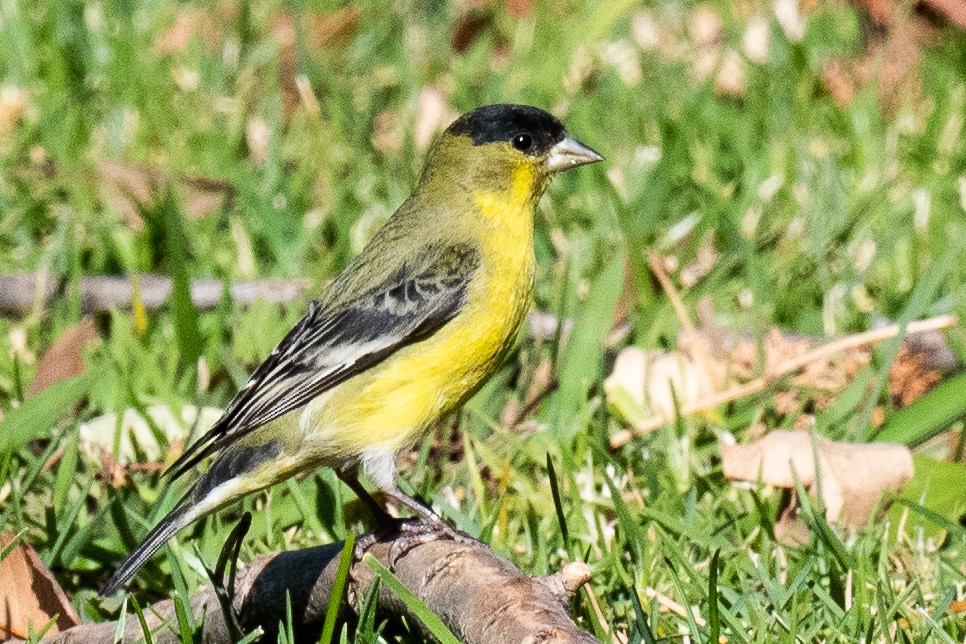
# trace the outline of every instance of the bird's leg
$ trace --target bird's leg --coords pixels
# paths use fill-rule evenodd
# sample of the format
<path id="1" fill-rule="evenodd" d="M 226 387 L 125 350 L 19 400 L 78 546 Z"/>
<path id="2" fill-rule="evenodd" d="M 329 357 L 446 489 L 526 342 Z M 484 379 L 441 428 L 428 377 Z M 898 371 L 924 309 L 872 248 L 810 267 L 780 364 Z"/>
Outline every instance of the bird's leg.
<path id="1" fill-rule="evenodd" d="M 383 493 L 408 507 L 427 523 L 435 524 L 436 523 L 446 525 L 444 520 L 430 508 L 402 491 L 394 484 L 386 489 L 380 489 Z"/>
<path id="2" fill-rule="evenodd" d="M 385 511 L 385 509 L 374 499 L 360 482 L 356 470 L 338 471 L 337 475 L 369 509 L 381 528 L 395 523 L 395 519 Z"/>
<path id="3" fill-rule="evenodd" d="M 391 563 L 417 545 L 442 538 L 446 538 L 462 543 L 473 541 L 471 537 L 460 532 L 451 526 L 428 507 L 400 490 L 395 481 L 395 452 L 370 452 L 361 459 L 365 474 L 383 494 L 406 506 L 423 521 L 404 520 L 395 522 L 395 527 L 400 535 L 393 542 L 390 554 Z"/>
<path id="4" fill-rule="evenodd" d="M 473 544 L 476 540 L 455 528 L 430 509 L 415 499 L 403 493 L 395 484 L 390 488 L 381 490 L 385 494 L 395 499 L 408 507 L 424 520 L 419 522 L 403 522 L 398 524 L 400 536 L 394 540 L 389 553 L 389 562 L 393 567 L 396 561 L 416 546 L 440 539 L 448 539 L 464 545 Z"/>
<path id="5" fill-rule="evenodd" d="M 336 471 L 338 478 L 344 482 L 369 509 L 377 522 L 376 530 L 361 536 L 355 541 L 353 557 L 359 561 L 365 553 L 382 535 L 391 534 L 399 530 L 400 520 L 396 519 L 387 513 L 383 508 L 369 493 L 358 479 L 358 474 L 355 468 Z"/>

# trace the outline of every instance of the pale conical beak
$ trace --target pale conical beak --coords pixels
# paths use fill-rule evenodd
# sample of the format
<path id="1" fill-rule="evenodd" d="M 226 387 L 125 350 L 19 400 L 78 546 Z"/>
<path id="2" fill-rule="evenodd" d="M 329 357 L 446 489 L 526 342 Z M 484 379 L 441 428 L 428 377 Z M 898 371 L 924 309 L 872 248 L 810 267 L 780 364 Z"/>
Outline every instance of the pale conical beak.
<path id="1" fill-rule="evenodd" d="M 552 146 L 547 162 L 548 171 L 555 173 L 583 165 L 602 161 L 603 157 L 599 153 L 567 135 L 564 139 Z"/>

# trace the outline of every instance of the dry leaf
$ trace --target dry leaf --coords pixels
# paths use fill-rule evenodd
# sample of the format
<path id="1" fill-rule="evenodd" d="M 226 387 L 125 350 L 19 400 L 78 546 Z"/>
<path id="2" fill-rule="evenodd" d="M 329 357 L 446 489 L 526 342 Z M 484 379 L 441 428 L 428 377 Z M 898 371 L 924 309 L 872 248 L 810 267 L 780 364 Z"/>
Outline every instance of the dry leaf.
<path id="1" fill-rule="evenodd" d="M 254 116 L 247 121 L 246 128 L 246 142 L 251 160 L 257 164 L 261 164 L 267 159 L 269 146 L 272 138 L 272 129 L 264 119 L 259 116 Z"/>
<path id="2" fill-rule="evenodd" d="M 83 353 L 88 343 L 99 339 L 99 335 L 93 321 L 90 317 L 85 317 L 79 322 L 68 327 L 45 353 L 38 365 L 37 372 L 26 393 L 28 398 L 36 395 L 56 383 L 80 374 L 84 371 Z"/>
<path id="3" fill-rule="evenodd" d="M 56 619 L 46 635 L 53 635 L 81 623 L 78 616 L 61 587 L 30 545 L 22 541 L 0 562 L 0 618 L 0 641 L 15 638 L 26 639 L 30 633 L 39 633 L 56 615 Z M 15 537 L 11 532 L 0 533 L 0 550 L 11 543 Z"/>
<path id="4" fill-rule="evenodd" d="M 682 406 L 712 394 L 714 390 L 706 372 L 702 369 L 687 355 L 679 352 L 647 351 L 639 347 L 631 346 L 618 353 L 612 372 L 604 382 L 604 390 L 609 404 L 616 407 L 630 422 L 642 417 L 658 416 L 668 420 L 674 417 L 677 406 Z"/>
<path id="5" fill-rule="evenodd" d="M 362 9 L 357 6 L 350 5 L 340 10 L 330 13 L 318 13 L 309 15 L 309 32 L 315 46 L 320 48 L 343 47 L 347 46 L 356 34 L 362 15 Z"/>
<path id="6" fill-rule="evenodd" d="M 376 115 L 373 121 L 373 133 L 371 141 L 374 148 L 382 152 L 397 153 L 403 148 L 403 134 L 400 122 L 396 113 L 389 109 L 385 109 Z"/>
<path id="7" fill-rule="evenodd" d="M 688 28 L 689 34 L 694 42 L 700 46 L 717 45 L 722 40 L 723 32 L 722 21 L 716 10 L 708 4 L 701 4 L 696 7 L 690 17 Z"/>
<path id="8" fill-rule="evenodd" d="M 29 98 L 26 90 L 20 88 L 9 86 L 0 87 L 0 136 L 14 129 L 24 117 L 27 111 L 29 104 Z"/>
<path id="9" fill-rule="evenodd" d="M 820 437 L 816 438 L 813 452 L 813 437 L 805 431 L 774 431 L 762 439 L 746 445 L 720 444 L 723 471 L 726 477 L 734 481 L 760 482 L 777 487 L 794 489 L 796 477 L 808 491 L 821 494 L 828 522 L 838 522 L 851 527 L 861 527 L 869 521 L 884 492 L 898 492 L 914 473 L 912 453 L 903 445 L 883 443 L 857 444 L 834 442 Z"/>
<path id="10" fill-rule="evenodd" d="M 533 0 L 507 0 L 506 7 L 508 13 L 515 18 L 521 19 L 530 17 L 533 12 Z"/>
<path id="11" fill-rule="evenodd" d="M 193 38 L 198 37 L 206 50 L 210 52 L 218 50 L 222 45 L 224 38 L 224 25 L 230 24 L 234 10 L 228 5 L 222 4 L 217 11 L 205 9 L 180 11 L 175 21 L 166 31 L 156 38 L 152 45 L 152 51 L 155 55 L 162 56 L 181 53 L 187 49 Z"/>
<path id="12" fill-rule="evenodd" d="M 966 4 L 961 0 L 923 0 L 923 4 L 943 15 L 951 21 L 962 30 L 966 31 Z"/>
<path id="13" fill-rule="evenodd" d="M 855 94 L 868 85 L 875 84 L 881 102 L 886 110 L 894 110 L 906 100 L 918 101 L 921 97 L 921 84 L 918 71 L 923 47 L 937 40 L 937 30 L 928 18 L 921 15 L 914 15 L 907 19 L 896 20 L 896 16 L 906 16 L 904 6 L 901 12 L 894 12 L 895 3 L 888 0 L 865 0 L 865 7 L 871 20 L 880 26 L 880 30 L 873 31 L 864 54 L 856 58 L 831 60 L 822 70 L 823 80 L 838 105 L 846 106 Z M 961 3 L 959 10 L 966 21 L 966 3 Z M 947 16 L 955 21 L 958 14 L 954 11 Z"/>
<path id="14" fill-rule="evenodd" d="M 152 48 L 153 54 L 161 56 L 186 51 L 195 30 L 195 15 L 190 12 L 180 12 L 174 22 L 168 29 L 155 39 Z"/>
<path id="15" fill-rule="evenodd" d="M 80 447 L 83 453 L 92 460 L 100 459 L 103 453 L 114 454 L 115 437 L 120 429 L 119 445 L 116 457 L 120 465 L 126 465 L 137 461 L 138 452 L 142 453 L 147 462 L 157 462 L 163 458 L 162 450 L 147 420 L 136 409 L 128 408 L 123 411 L 119 422 L 118 414 L 112 413 L 97 417 L 79 426 Z M 166 438 L 168 445 L 177 444 L 183 445 L 192 426 L 198 421 L 193 435 L 199 436 L 208 430 L 222 414 L 223 410 L 212 407 L 199 408 L 189 405 L 182 407 L 179 419 L 168 405 L 155 405 L 147 408 L 150 419 Z"/>
<path id="16" fill-rule="evenodd" d="M 466 52 L 471 46 L 484 32 L 493 30 L 494 18 L 491 11 L 472 8 L 457 18 L 453 26 L 450 46 L 454 52 L 460 54 Z M 497 41 L 502 44 L 504 39 L 498 36 Z"/>
<path id="17" fill-rule="evenodd" d="M 414 141 L 420 149 L 426 149 L 438 131 L 454 117 L 442 92 L 436 87 L 428 86 L 423 89 L 419 97 L 419 104 L 414 134 Z"/>
<path id="18" fill-rule="evenodd" d="M 98 164 L 96 171 L 106 201 L 119 214 L 126 225 L 134 231 L 140 231 L 145 226 L 138 209 L 153 202 L 156 196 L 170 183 L 174 188 L 183 212 L 188 219 L 197 220 L 213 212 L 234 197 L 234 188 L 226 182 L 203 176 L 190 176 L 170 177 L 161 171 L 143 164 L 128 163 L 117 160 L 106 160 Z"/>

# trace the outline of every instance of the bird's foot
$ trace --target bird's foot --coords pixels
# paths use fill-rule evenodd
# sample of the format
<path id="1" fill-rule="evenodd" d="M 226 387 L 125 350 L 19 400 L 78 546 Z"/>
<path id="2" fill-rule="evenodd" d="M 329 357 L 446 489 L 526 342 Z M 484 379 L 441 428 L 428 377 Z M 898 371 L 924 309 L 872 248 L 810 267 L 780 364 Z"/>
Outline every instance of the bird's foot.
<path id="1" fill-rule="evenodd" d="M 453 527 L 440 518 L 432 521 L 414 521 L 410 520 L 401 522 L 397 525 L 399 535 L 394 539 L 389 551 L 389 563 L 393 566 L 403 556 L 417 546 L 441 539 L 448 539 L 463 545 L 470 545 L 478 543 L 477 540 Z"/>
<path id="2" fill-rule="evenodd" d="M 358 537 L 354 544 L 353 554 L 355 562 L 361 560 L 364 554 L 379 542 L 387 542 L 392 549 L 398 541 L 403 540 L 407 546 L 407 550 L 419 544 L 412 539 L 420 539 L 419 543 L 425 543 L 440 537 L 440 533 L 433 534 L 432 530 L 425 527 L 438 522 L 428 522 L 422 521 L 418 518 L 394 518 L 387 514 L 382 516 L 374 530 Z M 443 524 L 446 530 L 456 532 L 447 525 Z"/>

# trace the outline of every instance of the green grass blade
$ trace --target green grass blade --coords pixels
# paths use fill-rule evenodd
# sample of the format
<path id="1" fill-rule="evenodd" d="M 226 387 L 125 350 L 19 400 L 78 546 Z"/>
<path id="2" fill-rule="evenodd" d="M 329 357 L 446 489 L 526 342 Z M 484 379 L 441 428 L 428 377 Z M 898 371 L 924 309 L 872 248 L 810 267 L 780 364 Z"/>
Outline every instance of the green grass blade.
<path id="1" fill-rule="evenodd" d="M 153 644 L 153 638 L 139 603 L 134 595 L 132 595 L 131 600 L 135 613 L 140 623 L 145 644 Z"/>
<path id="2" fill-rule="evenodd" d="M 189 267 L 189 243 L 185 232 L 181 213 L 177 205 L 172 189 L 168 187 L 158 207 L 160 219 L 164 230 L 165 249 L 168 273 L 172 281 L 172 289 L 170 299 L 175 334 L 182 366 L 190 371 L 196 368 L 198 358 L 203 354 L 203 345 L 199 325 L 199 314 L 191 299 Z"/>
<path id="3" fill-rule="evenodd" d="M 551 491 L 557 517 L 565 547 L 569 554 L 571 550 L 571 545 L 568 528 L 564 514 L 559 488 L 554 466 L 549 451 L 546 456 L 546 461 Z"/>
<path id="4" fill-rule="evenodd" d="M 916 446 L 944 431 L 952 423 L 966 415 L 966 374 L 960 374 L 946 381 L 925 395 L 892 415 L 875 436 L 875 440 L 900 443 L 911 446 Z"/>
<path id="5" fill-rule="evenodd" d="M 711 559 L 709 573 L 709 594 L 708 617 L 708 641 L 712 643 L 718 642 L 721 628 L 720 621 L 718 579 L 718 568 L 720 553 L 720 549 L 714 551 Z"/>
<path id="6" fill-rule="evenodd" d="M 182 593 L 176 592 L 173 599 L 179 631 L 180 640 L 182 644 L 193 644 L 193 633 L 195 629 L 195 625 L 193 617 L 186 606 Z"/>
<path id="7" fill-rule="evenodd" d="M 37 395 L 27 400 L 19 407 L 6 411 L 0 424 L 0 459 L 7 454 L 21 449 L 33 439 L 48 434 L 59 418 L 69 413 L 73 406 L 89 393 L 91 385 L 97 377 L 92 371 L 61 381 L 49 387 Z"/>
<path id="8" fill-rule="evenodd" d="M 598 373 L 602 365 L 603 348 L 612 326 L 615 307 L 621 290 L 624 259 L 624 253 L 615 253 L 613 258 L 595 278 L 589 290 L 589 294 L 575 318 L 574 325 L 563 351 L 559 372 L 559 388 L 554 397 L 556 414 L 554 427 L 559 439 L 569 441 L 580 429 L 586 406 L 587 392 L 598 381 Z"/>
<path id="9" fill-rule="evenodd" d="M 0 562 L 2 562 L 17 546 L 23 537 L 27 532 L 27 528 L 24 528 L 13 537 L 13 539 L 0 550 Z"/>
<path id="10" fill-rule="evenodd" d="M 128 596 L 125 596 L 120 609 L 116 624 L 116 627 L 114 633 L 114 643 L 116 644 L 124 641 L 124 636 L 127 614 Z"/>
<path id="11" fill-rule="evenodd" d="M 332 640 L 337 618 L 353 557 L 355 536 L 354 531 L 348 531 L 340 557 L 339 566 L 331 588 L 322 633 L 319 640 L 320 644 L 329 644 Z"/>
<path id="12" fill-rule="evenodd" d="M 58 466 L 57 473 L 54 484 L 53 495 L 53 505 L 57 508 L 63 507 L 67 500 L 68 494 L 76 472 L 78 463 L 78 450 L 79 434 L 75 431 L 68 440 L 62 457 Z"/>

